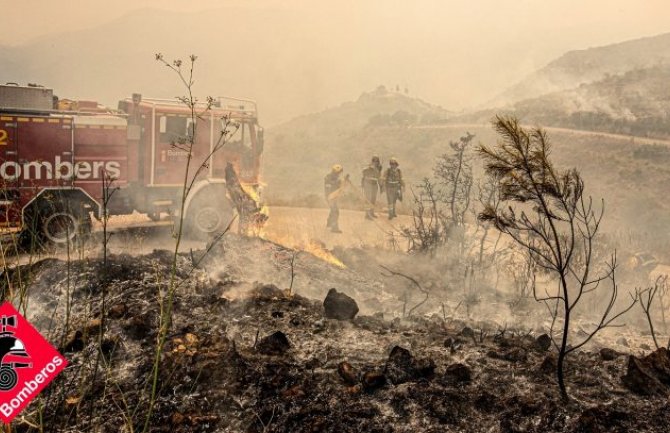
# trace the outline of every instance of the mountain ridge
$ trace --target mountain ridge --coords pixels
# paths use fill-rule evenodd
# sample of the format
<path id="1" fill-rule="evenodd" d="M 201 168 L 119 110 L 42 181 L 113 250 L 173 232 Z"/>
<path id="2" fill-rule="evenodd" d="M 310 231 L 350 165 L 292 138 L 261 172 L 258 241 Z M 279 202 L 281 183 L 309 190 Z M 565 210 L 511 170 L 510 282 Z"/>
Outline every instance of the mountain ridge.
<path id="1" fill-rule="evenodd" d="M 670 63 L 670 32 L 639 38 L 596 47 L 569 51 L 544 66 L 504 91 L 485 105 L 503 105 L 553 92 L 576 87 L 582 84 L 600 80 L 607 74 L 621 74 L 634 69 Z"/>

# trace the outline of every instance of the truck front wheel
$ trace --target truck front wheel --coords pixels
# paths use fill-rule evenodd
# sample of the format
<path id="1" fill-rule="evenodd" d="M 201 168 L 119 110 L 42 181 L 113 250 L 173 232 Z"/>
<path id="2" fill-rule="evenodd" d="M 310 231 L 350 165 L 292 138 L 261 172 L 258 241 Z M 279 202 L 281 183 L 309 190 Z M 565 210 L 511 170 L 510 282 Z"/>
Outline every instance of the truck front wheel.
<path id="1" fill-rule="evenodd" d="M 186 226 L 190 235 L 197 238 L 203 238 L 223 232 L 230 222 L 233 216 L 233 212 L 232 207 L 228 201 L 216 200 L 207 201 L 205 200 L 197 200 L 191 207 L 187 214 Z"/>

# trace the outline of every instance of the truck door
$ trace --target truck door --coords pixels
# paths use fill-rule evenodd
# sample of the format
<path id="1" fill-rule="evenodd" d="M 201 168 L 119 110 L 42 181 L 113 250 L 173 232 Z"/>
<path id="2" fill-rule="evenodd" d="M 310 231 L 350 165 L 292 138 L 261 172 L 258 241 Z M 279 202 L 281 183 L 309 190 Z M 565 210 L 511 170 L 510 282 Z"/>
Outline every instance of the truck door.
<path id="1" fill-rule="evenodd" d="M 207 155 L 210 145 L 210 120 L 205 118 L 197 119 L 195 125 L 189 115 L 184 114 L 157 113 L 156 125 L 157 129 L 154 155 L 153 184 L 159 186 L 182 186 L 184 171 L 188 157 L 189 141 L 195 130 L 196 134 L 196 141 L 191 149 L 192 159 L 192 172 L 194 174 Z M 206 174 L 208 170 L 202 170 L 202 175 Z"/>
<path id="2" fill-rule="evenodd" d="M 0 116 L 0 223 L 0 227 L 5 228 L 20 225 L 20 209 L 19 196 L 20 168 L 18 162 L 17 119 L 12 116 Z"/>
<path id="3" fill-rule="evenodd" d="M 156 113 L 157 132 L 155 145 L 152 177 L 154 185 L 164 185 L 177 186 L 183 183 L 182 174 L 187 160 L 188 154 L 186 142 L 188 138 L 188 129 L 191 123 L 191 119 L 184 114 L 160 113 Z"/>

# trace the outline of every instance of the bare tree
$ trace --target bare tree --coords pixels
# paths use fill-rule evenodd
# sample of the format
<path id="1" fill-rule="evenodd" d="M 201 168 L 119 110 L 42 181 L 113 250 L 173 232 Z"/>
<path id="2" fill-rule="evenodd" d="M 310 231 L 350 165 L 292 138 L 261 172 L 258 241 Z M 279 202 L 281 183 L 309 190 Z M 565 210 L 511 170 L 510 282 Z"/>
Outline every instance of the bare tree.
<path id="1" fill-rule="evenodd" d="M 508 271 L 511 275 L 512 279 L 514 293 L 508 304 L 512 313 L 516 312 L 518 307 L 522 306 L 524 302 L 533 296 L 533 291 L 536 286 L 536 264 L 532 257 L 527 254 L 521 257 L 513 250 L 506 263 Z"/>
<path id="2" fill-rule="evenodd" d="M 549 160 L 550 148 L 546 133 L 540 128 L 525 130 L 516 118 L 497 116 L 493 126 L 501 139 L 495 149 L 480 145 L 479 152 L 485 162 L 486 173 L 499 179 L 501 204 L 507 204 L 507 209 L 488 206 L 479 214 L 480 220 L 492 222 L 495 227 L 525 249 L 540 270 L 555 278 L 558 288 L 554 291 L 533 287 L 533 295 L 537 301 L 545 303 L 552 317 L 551 335 L 554 340 L 554 324 L 563 322 L 559 342 L 554 341 L 558 354 L 556 374 L 562 398 L 568 399 L 564 376 L 564 363 L 567 355 L 585 345 L 602 329 L 609 326 L 635 305 L 638 296 L 633 295 L 633 301 L 615 313 L 614 309 L 618 296 L 618 287 L 615 276 L 616 254 L 612 255 L 611 262 L 598 273 L 593 262 L 594 245 L 604 213 L 604 200 L 598 210 L 591 198 L 584 198 L 584 183 L 577 169 L 558 172 Z M 571 341 L 570 328 L 573 313 L 585 294 L 609 288 L 604 310 L 598 314 L 597 325 L 580 341 Z"/>
<path id="3" fill-rule="evenodd" d="M 666 311 L 668 310 L 668 306 L 666 303 L 666 298 L 670 291 L 670 283 L 668 280 L 669 276 L 667 275 L 662 275 L 657 278 L 656 283 L 659 287 L 658 292 L 658 302 L 661 314 L 661 317 L 664 330 L 667 333 L 668 330 L 666 316 Z M 667 346 L 670 348 L 670 339 Z"/>
<path id="4" fill-rule="evenodd" d="M 660 346 L 657 340 L 656 331 L 654 325 L 652 306 L 656 303 L 658 303 L 662 314 L 664 327 L 665 325 L 665 311 L 664 298 L 668 290 L 668 275 L 661 275 L 663 276 L 658 276 L 653 286 L 643 290 L 638 289 L 636 292 L 639 302 L 639 304 L 647 320 L 655 347 L 659 350 Z M 666 348 L 670 349 L 670 339 Z"/>
<path id="5" fill-rule="evenodd" d="M 143 433 L 149 431 L 153 414 L 159 391 L 159 374 L 163 352 L 171 327 L 175 293 L 182 283 L 178 282 L 177 273 L 178 258 L 184 233 L 185 211 L 187 198 L 199 176 L 208 168 L 213 155 L 221 150 L 231 137 L 239 128 L 239 124 L 232 122 L 228 116 L 220 119 L 222 126 L 218 139 L 201 160 L 194 160 L 194 148 L 197 141 L 197 120 L 202 118 L 211 110 L 215 103 L 214 98 L 208 96 L 204 102 L 200 102 L 194 94 L 194 70 L 197 56 L 190 54 L 188 63 L 178 59 L 168 62 L 160 52 L 154 56 L 156 61 L 170 69 L 178 78 L 181 83 L 186 94 L 175 98 L 189 110 L 190 125 L 185 135 L 178 135 L 171 144 L 174 148 L 184 151 L 186 155 L 182 180 L 178 217 L 173 227 L 173 236 L 175 240 L 170 269 L 164 293 L 159 293 L 160 313 L 155 348 L 155 353 L 149 386 L 149 400 L 142 429 Z M 233 221 L 234 216 L 223 232 L 217 235 L 207 248 L 205 254 L 209 252 L 230 228 Z M 192 259 L 194 269 L 198 266 L 204 255 L 198 261 Z"/>
<path id="6" fill-rule="evenodd" d="M 456 226 L 462 226 L 464 223 L 465 216 L 470 206 L 473 181 L 471 158 L 469 148 L 475 136 L 466 131 L 466 135 L 460 138 L 458 142 L 450 141 L 449 145 L 454 152 L 451 154 L 444 154 L 439 157 L 434 170 L 434 174 L 437 179 L 438 183 L 442 188 L 443 201 L 449 206 L 451 218 L 451 223 Z"/>
<path id="7" fill-rule="evenodd" d="M 465 216 L 470 208 L 471 202 L 473 179 L 472 167 L 469 147 L 475 135 L 467 133 L 457 142 L 451 141 L 449 144 L 454 153 L 445 153 L 438 158 L 433 169 L 435 179 L 424 178 L 417 188 L 417 192 L 412 191 L 414 197 L 413 220 L 413 227 L 405 228 L 402 233 L 409 243 L 409 251 L 429 252 L 434 253 L 436 248 L 447 243 L 449 239 L 455 239 L 460 248 L 460 256 L 463 252 L 463 228 Z"/>
<path id="8" fill-rule="evenodd" d="M 500 202 L 500 196 L 499 179 L 492 176 L 488 176 L 478 183 L 477 200 L 482 209 L 489 208 L 498 209 Z M 481 272 L 484 270 L 483 262 L 489 233 L 491 228 L 489 224 L 483 224 L 477 218 L 477 232 L 482 225 L 483 232 L 479 241 L 479 248 L 477 264 Z M 499 233 L 498 237 L 490 254 L 493 261 L 502 233 Z"/>
<path id="9" fill-rule="evenodd" d="M 412 214 L 413 222 L 412 227 L 403 227 L 401 234 L 409 241 L 408 252 L 426 252 L 433 253 L 437 247 L 444 244 L 446 240 L 448 225 L 448 219 L 441 208 L 439 198 L 434 183 L 426 178 L 417 186 L 418 192 L 412 191 L 414 203 Z"/>

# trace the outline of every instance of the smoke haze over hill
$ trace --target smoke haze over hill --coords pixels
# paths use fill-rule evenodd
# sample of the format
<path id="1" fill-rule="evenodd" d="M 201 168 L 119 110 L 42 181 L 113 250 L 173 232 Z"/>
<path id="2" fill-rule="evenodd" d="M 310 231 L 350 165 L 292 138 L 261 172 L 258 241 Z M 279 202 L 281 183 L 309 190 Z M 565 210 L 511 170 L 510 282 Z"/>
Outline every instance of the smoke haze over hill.
<path id="1" fill-rule="evenodd" d="M 169 98 L 176 91 L 171 80 L 153 61 L 153 53 L 161 51 L 169 58 L 195 53 L 200 56 L 197 90 L 201 95 L 220 93 L 259 99 L 263 122 L 268 126 L 305 113 L 319 111 L 353 98 L 382 84 L 409 90 L 409 94 L 457 111 L 483 103 L 568 50 L 586 48 L 667 31 L 667 6 L 659 0 L 603 2 L 589 2 L 587 7 L 580 2 L 480 1 L 470 5 L 431 1 L 400 5 L 370 1 L 346 1 L 329 4 L 302 1 L 272 2 L 157 2 L 146 0 L 138 2 L 118 1 L 111 5 L 91 5 L 87 2 L 72 2 L 73 12 L 63 15 L 54 4 L 31 1 L 11 5 L 19 19 L 9 21 L 0 32 L 0 52 L 4 61 L 0 81 L 36 82 L 56 89 L 59 96 L 97 99 L 111 105 L 133 92 Z M 149 6 L 168 9 L 136 9 Z"/>
<path id="2" fill-rule="evenodd" d="M 499 95 L 491 104 L 495 105 L 518 101 L 539 96 L 545 94 L 573 88 L 580 85 L 598 81 L 611 75 L 622 74 L 630 70 L 663 65 L 670 63 L 670 33 L 657 36 L 644 38 L 589 49 L 570 51 L 524 79 Z"/>

